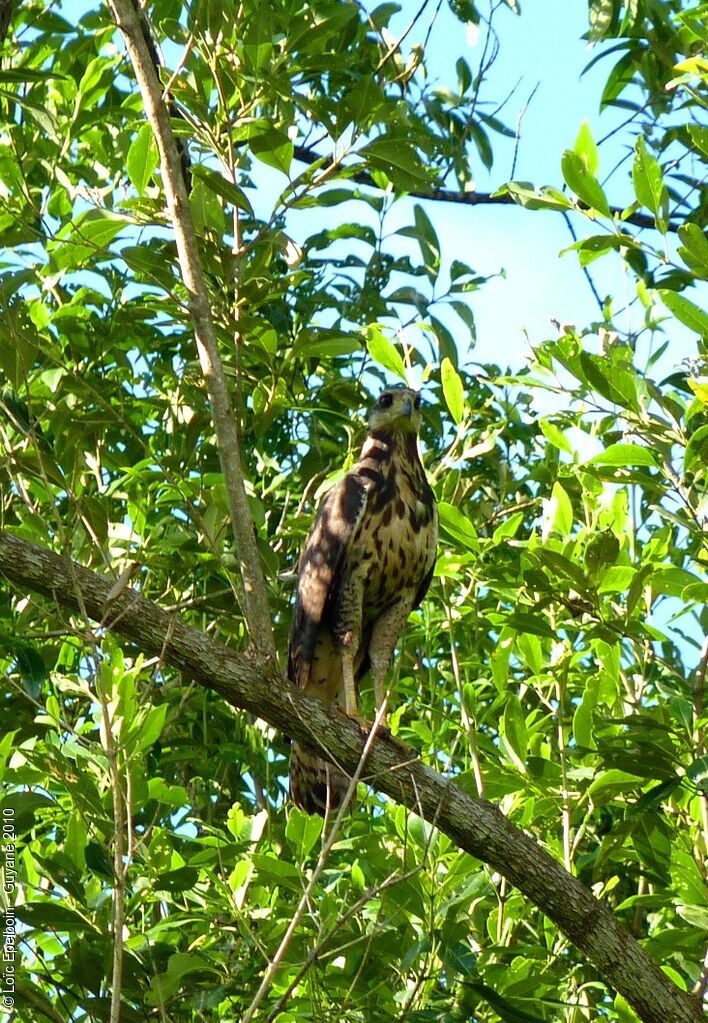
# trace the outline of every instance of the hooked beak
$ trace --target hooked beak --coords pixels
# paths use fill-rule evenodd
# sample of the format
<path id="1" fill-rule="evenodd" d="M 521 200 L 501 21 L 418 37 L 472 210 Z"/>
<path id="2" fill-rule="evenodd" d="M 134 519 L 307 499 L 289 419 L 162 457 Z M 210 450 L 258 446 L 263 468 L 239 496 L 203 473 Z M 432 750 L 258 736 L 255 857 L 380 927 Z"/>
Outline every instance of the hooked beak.
<path id="1" fill-rule="evenodd" d="M 413 404 L 410 398 L 406 397 L 403 403 L 403 411 L 406 417 L 410 419 L 413 413 Z"/>

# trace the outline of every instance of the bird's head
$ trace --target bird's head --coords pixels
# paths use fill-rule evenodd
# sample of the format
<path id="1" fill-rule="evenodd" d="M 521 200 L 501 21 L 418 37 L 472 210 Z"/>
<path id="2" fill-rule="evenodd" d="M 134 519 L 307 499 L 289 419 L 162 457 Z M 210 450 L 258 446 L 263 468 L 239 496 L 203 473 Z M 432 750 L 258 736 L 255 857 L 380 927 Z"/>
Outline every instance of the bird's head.
<path id="1" fill-rule="evenodd" d="M 420 410 L 421 400 L 420 394 L 413 390 L 402 385 L 398 385 L 385 388 L 371 411 L 369 418 L 369 434 L 381 431 L 389 433 L 410 433 L 417 434 L 420 428 L 421 420 Z"/>

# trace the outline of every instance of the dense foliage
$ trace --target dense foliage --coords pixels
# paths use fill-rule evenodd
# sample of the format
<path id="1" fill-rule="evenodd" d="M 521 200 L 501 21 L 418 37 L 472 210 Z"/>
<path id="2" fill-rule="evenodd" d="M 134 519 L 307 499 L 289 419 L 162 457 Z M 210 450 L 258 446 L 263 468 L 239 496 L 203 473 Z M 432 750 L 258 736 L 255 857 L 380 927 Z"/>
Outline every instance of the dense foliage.
<path id="1" fill-rule="evenodd" d="M 628 160 L 601 186 L 596 143 L 584 127 L 553 183 L 499 182 L 500 194 L 530 207 L 574 218 L 579 277 L 598 259 L 616 259 L 627 276 L 591 322 L 539 341 L 526 365 L 473 367 L 474 293 L 485 281 L 437 236 L 427 211 L 443 190 L 469 193 L 479 165 L 491 166 L 495 138 L 511 134 L 486 104 L 487 45 L 445 71 L 450 89 L 425 76 L 427 51 L 410 45 L 396 3 L 366 8 L 342 0 L 157 1 L 146 7 L 172 101 L 173 127 L 189 154 L 192 213 L 235 412 L 279 653 L 284 653 L 296 556 L 321 493 L 359 450 L 366 404 L 382 382 L 406 378 L 424 388 L 424 459 L 440 505 L 442 533 L 434 585 L 409 624 L 394 666 L 392 730 L 430 764 L 501 808 L 609 905 L 681 988 L 703 994 L 708 803 L 705 790 L 706 579 L 707 319 L 698 297 L 708 269 L 699 166 L 708 138 L 699 116 L 705 92 L 706 21 L 678 0 L 593 0 L 589 30 L 608 69 L 602 104 L 627 109 Z M 142 594 L 240 650 L 249 644 L 222 474 L 151 129 L 109 8 L 29 0 L 12 8 L 0 52 L 0 319 L 2 527 L 118 578 L 127 568 Z M 4 587 L 0 592 L 3 809 L 16 834 L 17 1010 L 21 1019 L 243 1019 L 290 922 L 323 845 L 323 823 L 287 806 L 287 742 L 283 737 L 56 603 Z M 359 806 L 344 823 L 254 1018 L 258 1020 L 567 1021 L 637 1018 L 544 917 L 498 876 L 405 810 L 360 784 Z M 448 15 L 500 40 L 516 7 L 451 0 Z M 699 341 L 691 361 L 670 359 L 676 330 Z M 409 226 L 389 231 L 404 208 Z M 124 954 L 116 989 L 116 947 Z"/>

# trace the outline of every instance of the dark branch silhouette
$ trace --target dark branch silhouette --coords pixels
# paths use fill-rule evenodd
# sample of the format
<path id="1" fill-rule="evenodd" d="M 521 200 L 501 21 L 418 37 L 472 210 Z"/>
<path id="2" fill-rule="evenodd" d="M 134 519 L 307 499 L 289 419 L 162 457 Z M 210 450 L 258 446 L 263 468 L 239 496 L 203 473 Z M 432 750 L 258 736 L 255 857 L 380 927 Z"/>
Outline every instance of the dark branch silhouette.
<path id="1" fill-rule="evenodd" d="M 522 206 L 511 194 L 504 192 L 465 192 L 442 188 L 438 189 L 413 189 L 407 192 L 409 196 L 423 200 L 450 203 L 469 206 L 492 205 Z M 654 216 L 637 211 L 625 217 L 623 207 L 610 205 L 612 216 L 623 217 L 622 224 L 629 224 L 638 228 L 654 230 L 658 229 Z M 295 146 L 294 151 L 295 158 L 309 165 L 322 161 L 322 156 L 312 149 L 301 146 Z M 363 170 L 347 174 L 348 180 L 376 189 L 379 189 L 368 171 Z M 669 221 L 667 229 L 672 232 L 676 232 L 680 224 Z M 581 211 L 586 208 L 579 201 L 577 210 Z"/>

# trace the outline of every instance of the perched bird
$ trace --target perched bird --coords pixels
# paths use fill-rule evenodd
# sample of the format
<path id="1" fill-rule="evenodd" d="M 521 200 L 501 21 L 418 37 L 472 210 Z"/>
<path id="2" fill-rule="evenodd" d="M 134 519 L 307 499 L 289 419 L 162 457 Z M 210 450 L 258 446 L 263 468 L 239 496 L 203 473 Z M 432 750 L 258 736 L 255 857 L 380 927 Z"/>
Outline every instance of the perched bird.
<path id="1" fill-rule="evenodd" d="M 420 604 L 429 586 L 434 568 L 438 524 L 435 500 L 419 457 L 420 395 L 405 386 L 386 387 L 370 414 L 366 439 L 358 462 L 326 495 L 300 557 L 289 649 L 288 676 L 307 695 L 338 706 L 345 714 L 361 721 L 358 708 L 358 682 L 371 667 L 377 711 L 381 707 L 385 692 L 385 675 L 410 611 Z M 296 805 L 309 813 L 323 814 L 340 806 L 350 782 L 346 774 L 298 743 L 293 744 L 290 765 L 290 794 Z"/>

